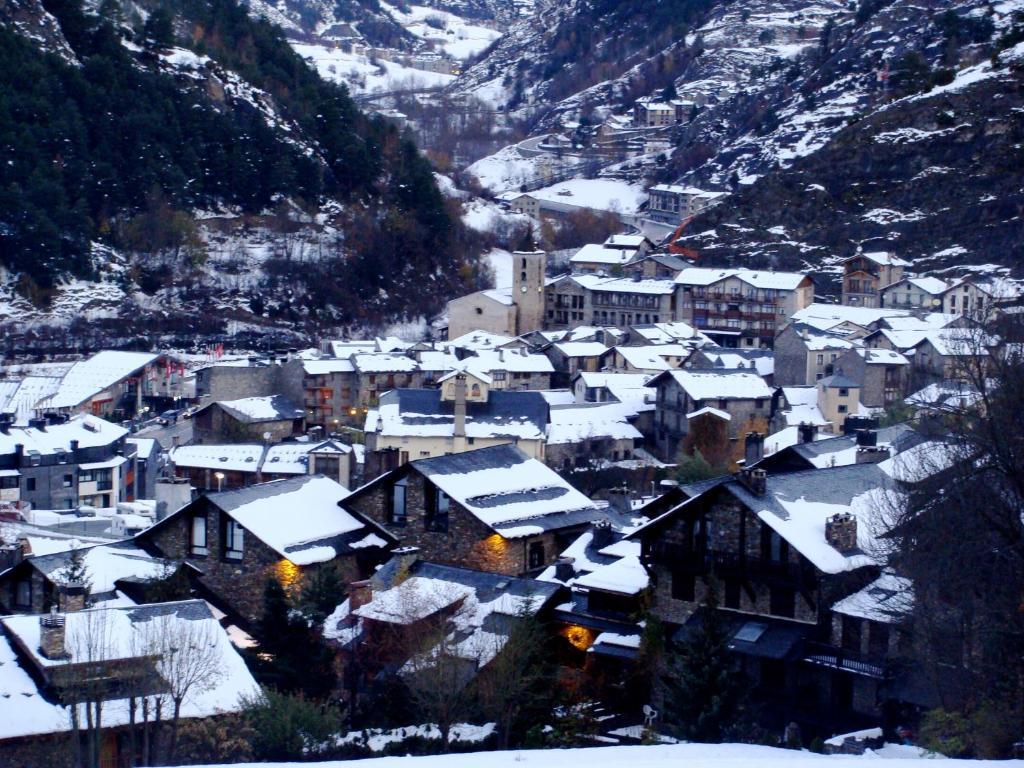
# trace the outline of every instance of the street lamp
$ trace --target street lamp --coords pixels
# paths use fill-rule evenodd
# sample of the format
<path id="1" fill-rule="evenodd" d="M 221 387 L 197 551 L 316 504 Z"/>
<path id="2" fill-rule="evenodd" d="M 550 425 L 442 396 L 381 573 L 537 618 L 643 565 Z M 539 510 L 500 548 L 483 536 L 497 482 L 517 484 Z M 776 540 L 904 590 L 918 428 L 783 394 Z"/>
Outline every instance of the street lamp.
<path id="1" fill-rule="evenodd" d="M 222 489 L 223 482 L 225 478 L 225 474 L 221 471 L 217 471 L 214 475 L 218 482 L 218 491 L 219 493 Z"/>

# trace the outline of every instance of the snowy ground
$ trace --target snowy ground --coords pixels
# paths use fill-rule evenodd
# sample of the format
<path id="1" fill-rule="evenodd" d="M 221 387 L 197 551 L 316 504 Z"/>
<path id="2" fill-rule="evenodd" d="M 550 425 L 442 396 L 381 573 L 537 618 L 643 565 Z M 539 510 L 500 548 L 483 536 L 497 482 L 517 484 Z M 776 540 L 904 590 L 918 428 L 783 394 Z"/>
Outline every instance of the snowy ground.
<path id="1" fill-rule="evenodd" d="M 494 41 L 501 37 L 501 33 L 491 28 L 472 24 L 457 15 L 437 9 L 424 6 L 414 5 L 407 6 L 409 12 L 404 12 L 396 7 L 382 2 L 381 7 L 385 10 L 410 33 L 433 44 L 436 50 L 442 51 L 453 58 L 464 60 L 484 50 Z"/>
<path id="2" fill-rule="evenodd" d="M 292 48 L 311 64 L 324 79 L 346 84 L 352 93 L 372 93 L 407 89 L 440 88 L 452 82 L 456 76 L 410 68 L 397 63 L 378 59 L 375 65 L 367 56 L 321 45 L 309 44 L 292 41 Z"/>
<path id="3" fill-rule="evenodd" d="M 802 768 L 827 768 L 869 759 L 871 768 L 895 768 L 906 765 L 905 760 L 922 757 L 918 749 L 907 747 L 887 746 L 880 754 L 871 752 L 862 757 L 818 755 L 811 753 L 748 745 L 686 745 L 629 746 L 565 750 L 512 751 L 415 757 L 387 757 L 364 761 L 327 762 L 315 764 L 323 768 L 348 768 L 361 765 L 370 768 L 561 768 L 568 765 L 580 764 L 593 768 L 620 768 L 623 764 L 635 768 L 755 768 L 791 768 L 796 763 Z M 942 763 L 949 768 L 972 766 L 976 768 L 983 762 L 954 760 Z M 998 762 L 999 768 L 1024 768 L 1024 760 Z M 287 766 L 298 768 L 299 763 L 259 764 L 269 768 Z"/>

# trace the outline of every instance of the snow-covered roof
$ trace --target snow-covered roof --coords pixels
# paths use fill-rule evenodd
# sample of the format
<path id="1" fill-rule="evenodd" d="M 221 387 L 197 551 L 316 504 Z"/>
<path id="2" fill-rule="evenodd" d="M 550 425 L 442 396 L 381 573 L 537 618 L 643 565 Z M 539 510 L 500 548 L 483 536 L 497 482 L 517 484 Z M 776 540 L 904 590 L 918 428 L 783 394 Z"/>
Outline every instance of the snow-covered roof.
<path id="1" fill-rule="evenodd" d="M 716 371 L 692 370 L 671 370 L 662 374 L 650 383 L 654 384 L 667 376 L 672 377 L 683 390 L 694 400 L 747 399 L 772 398 L 772 390 L 758 374 L 752 372 L 736 370 Z"/>
<path id="2" fill-rule="evenodd" d="M 553 347 L 564 355 L 569 358 L 590 357 L 598 357 L 610 349 L 600 342 L 593 341 L 591 342 L 563 342 L 554 344 Z"/>
<path id="3" fill-rule="evenodd" d="M 774 371 L 774 353 L 769 350 L 750 350 L 734 349 L 707 348 L 700 351 L 713 367 L 725 369 L 745 369 L 752 370 L 762 377 L 772 375 Z"/>
<path id="4" fill-rule="evenodd" d="M 649 586 L 649 576 L 638 556 L 629 555 L 607 565 L 600 566 L 591 572 L 576 579 L 575 586 L 585 588 L 630 595 L 638 594 Z"/>
<path id="5" fill-rule="evenodd" d="M 283 395 L 274 395 L 270 396 L 252 397 L 233 400 L 216 401 L 204 406 L 201 410 L 217 405 L 235 418 L 245 423 L 255 423 L 303 418 L 306 414 L 302 409 L 298 408 Z"/>
<path id="6" fill-rule="evenodd" d="M 242 698 L 258 695 L 259 687 L 208 606 L 201 600 L 184 601 L 117 608 L 105 607 L 65 614 L 65 638 L 72 662 L 95 659 L 85 650 L 89 639 L 102 631 L 104 659 L 135 658 L 155 628 L 171 637 L 179 627 L 198 627 L 204 639 L 209 637 L 219 673 L 214 685 L 204 690 L 195 689 L 183 700 L 181 716 L 188 719 L 239 711 Z M 69 711 L 43 692 L 25 667 L 33 665 L 46 670 L 56 668 L 69 662 L 48 660 L 39 653 L 40 616 L 22 615 L 0 619 L 7 632 L 15 638 L 20 651 L 15 651 L 15 642 L 0 634 L 0 740 L 67 732 L 71 726 Z M 103 720 L 106 727 L 128 725 L 129 707 L 126 698 L 104 701 Z"/>
<path id="7" fill-rule="evenodd" d="M 15 423 L 24 424 L 35 415 L 36 404 L 57 392 L 61 382 L 61 376 L 28 375 L 23 378 L 7 380 L 0 382 L 0 412 L 15 413 Z"/>
<path id="8" fill-rule="evenodd" d="M 633 326 L 629 329 L 653 344 L 660 344 L 684 341 L 694 341 L 703 342 L 710 341 L 705 336 L 692 326 L 682 321 L 676 321 Z"/>
<path id="9" fill-rule="evenodd" d="M 631 294 L 658 295 L 668 295 L 674 293 L 675 285 L 671 279 L 652 279 L 648 278 L 637 280 L 628 278 L 610 277 L 594 274 L 575 274 L 566 278 L 574 281 L 587 290 L 598 292 L 613 292 Z"/>
<path id="10" fill-rule="evenodd" d="M 207 499 L 234 519 L 245 529 L 283 557 L 300 566 L 329 561 L 346 551 L 350 541 L 359 537 L 351 535 L 371 532 L 364 519 L 338 506 L 349 494 L 348 490 L 333 480 L 323 476 L 303 476 L 254 485 L 234 490 L 208 494 Z"/>
<path id="11" fill-rule="evenodd" d="M 583 404 L 570 406 L 552 407 L 550 411 L 550 422 L 547 428 L 547 445 L 580 443 L 585 440 L 603 438 L 617 440 L 642 438 L 642 434 L 627 420 L 637 413 L 630 403 Z"/>
<path id="12" fill-rule="evenodd" d="M 635 213 L 647 197 L 642 187 L 625 182 L 607 179 L 587 179 L 577 178 L 561 182 L 554 185 L 529 192 L 529 196 L 550 205 L 568 208 L 572 207 L 589 208 L 594 210 L 613 211 L 628 214 Z"/>
<path id="13" fill-rule="evenodd" d="M 864 359 L 865 363 L 869 365 L 908 365 L 909 362 L 906 357 L 894 350 L 889 350 L 880 348 L 856 349 L 857 354 Z"/>
<path id="14" fill-rule="evenodd" d="M 179 446 L 172 449 L 169 455 L 171 462 L 179 467 L 216 469 L 227 471 L 256 472 L 259 466 L 264 452 L 264 446 L 257 444 L 208 444 Z"/>
<path id="15" fill-rule="evenodd" d="M 949 357 L 960 356 L 988 356 L 987 347 L 996 344 L 996 339 L 984 332 L 973 328 L 947 328 L 936 331 L 929 332 L 914 346 L 919 346 L 926 341 L 932 345 L 938 354 Z"/>
<path id="16" fill-rule="evenodd" d="M 706 415 L 711 415 L 729 422 L 732 417 L 728 412 L 708 406 L 706 406 L 686 414 L 686 419 L 694 419 Z"/>
<path id="17" fill-rule="evenodd" d="M 512 306 L 515 304 L 511 287 L 504 287 L 500 288 L 487 289 L 480 292 L 480 294 L 506 306 Z"/>
<path id="18" fill-rule="evenodd" d="M 81 449 L 109 446 L 128 435 L 128 430 L 122 427 L 95 416 L 78 414 L 62 424 L 47 424 L 43 430 L 33 427 L 10 427 L 7 434 L 0 433 L 0 455 L 14 453 L 16 444 L 22 445 L 25 454 L 35 451 L 41 454 L 50 454 L 70 450 L 70 441 L 77 440 Z"/>
<path id="19" fill-rule="evenodd" d="M 886 286 L 880 290 L 887 293 L 905 285 L 913 286 L 923 292 L 934 296 L 938 296 L 946 292 L 950 286 L 946 281 L 936 277 L 925 276 L 923 277 L 909 277 L 895 283 Z"/>
<path id="20" fill-rule="evenodd" d="M 803 323 L 822 330 L 827 330 L 845 323 L 850 323 L 865 328 L 884 318 L 903 317 L 908 317 L 912 314 L 907 310 L 888 308 L 875 308 L 851 306 L 836 304 L 813 303 L 797 311 L 789 319 L 794 322 Z"/>
<path id="21" fill-rule="evenodd" d="M 701 286 L 709 286 L 726 279 L 734 277 L 756 288 L 779 290 L 795 290 L 808 276 L 801 273 L 779 272 L 768 270 L 755 270 L 716 268 L 688 267 L 675 276 L 674 282 L 678 285 Z"/>
<path id="22" fill-rule="evenodd" d="M 904 401 L 909 405 L 925 410 L 953 412 L 969 408 L 980 400 L 981 395 L 971 384 L 958 380 L 946 380 L 931 384 L 907 397 Z"/>
<path id="23" fill-rule="evenodd" d="M 378 409 L 368 412 L 365 427 L 366 431 L 390 437 L 450 437 L 454 435 L 454 412 L 453 403 L 443 400 L 439 390 L 415 389 L 396 389 L 381 395 Z M 491 389 L 486 402 L 467 402 L 465 428 L 467 438 L 503 438 L 527 440 L 543 440 L 547 420 L 547 403 L 539 392 L 495 390 Z"/>
<path id="24" fill-rule="evenodd" d="M 911 580 L 901 577 L 890 571 L 884 571 L 878 578 L 860 590 L 833 604 L 832 613 L 888 624 L 898 623 L 914 606 L 913 584 Z"/>
<path id="25" fill-rule="evenodd" d="M 655 345 L 629 347 L 619 346 L 614 349 L 629 366 L 637 370 L 653 373 L 671 369 L 675 367 L 666 359 L 674 357 L 682 359 L 688 356 L 691 351 L 688 347 L 678 344 L 661 344 Z"/>
<path id="26" fill-rule="evenodd" d="M 131 541 L 119 541 L 77 549 L 89 576 L 92 594 L 111 593 L 115 591 L 115 582 L 122 579 L 158 579 L 164 572 L 169 561 L 154 557 Z M 30 565 L 55 584 L 63 583 L 63 574 L 70 562 L 74 546 L 63 550 L 29 558 Z"/>
<path id="27" fill-rule="evenodd" d="M 522 350 L 483 350 L 478 352 L 476 356 L 467 358 L 462 361 L 465 365 L 468 372 L 475 372 L 491 373 L 498 371 L 525 373 L 554 373 L 554 367 L 547 356 L 539 354 L 529 354 L 524 347 Z"/>
<path id="28" fill-rule="evenodd" d="M 62 409 L 75 408 L 96 395 L 157 360 L 159 355 L 151 353 L 130 352 L 105 350 L 75 364 L 64 376 L 56 392 L 38 403 L 37 409 Z"/>
<path id="29" fill-rule="evenodd" d="M 495 349 L 507 345 L 515 340 L 511 337 L 482 330 L 469 331 L 463 335 L 447 341 L 446 346 L 476 351 Z"/>
<path id="30" fill-rule="evenodd" d="M 426 476 L 452 499 L 506 538 L 514 538 L 541 533 L 549 525 L 541 519 L 550 516 L 557 525 L 568 513 L 583 513 L 580 524 L 596 511 L 595 504 L 543 463 L 529 457 L 515 446 L 506 444 L 462 453 L 418 460 L 411 463 L 412 467 Z"/>
<path id="31" fill-rule="evenodd" d="M 816 386 L 782 387 L 783 393 L 788 407 L 783 412 L 787 425 L 793 426 L 805 423 L 820 426 L 829 425 L 829 421 L 825 419 L 818 405 L 819 392 Z"/>
<path id="32" fill-rule="evenodd" d="M 418 365 L 417 361 L 403 353 L 358 353 L 351 357 L 355 370 L 361 373 L 387 373 L 410 372 L 415 371 Z"/>
<path id="33" fill-rule="evenodd" d="M 844 261 L 851 261 L 858 258 L 864 258 L 882 266 L 912 266 L 911 262 L 898 258 L 892 253 L 881 251 L 876 252 L 862 252 L 848 258 Z"/>
<path id="34" fill-rule="evenodd" d="M 587 244 L 578 250 L 570 259 L 570 264 L 601 264 L 611 266 L 621 266 L 629 262 L 635 256 L 635 251 L 622 248 L 612 248 L 602 244 Z"/>
<path id="35" fill-rule="evenodd" d="M 308 375 L 323 375 L 337 373 L 349 373 L 354 372 L 355 368 L 350 358 L 338 359 L 331 359 L 306 360 L 303 363 L 304 372 Z"/>

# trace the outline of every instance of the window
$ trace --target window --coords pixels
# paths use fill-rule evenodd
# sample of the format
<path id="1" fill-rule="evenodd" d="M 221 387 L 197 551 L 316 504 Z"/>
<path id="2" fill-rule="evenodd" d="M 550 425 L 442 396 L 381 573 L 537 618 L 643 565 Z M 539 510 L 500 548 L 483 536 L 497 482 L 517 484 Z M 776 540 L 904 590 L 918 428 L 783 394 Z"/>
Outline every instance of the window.
<path id="1" fill-rule="evenodd" d="M 481 315 L 484 313 L 483 312 L 482 308 L 476 306 L 475 311 L 477 315 Z"/>
<path id="2" fill-rule="evenodd" d="M 494 381 L 505 381 L 507 373 L 506 371 L 500 371 L 496 370 L 491 372 L 492 377 Z"/>
<path id="3" fill-rule="evenodd" d="M 74 483 L 74 478 L 73 474 L 64 474 L 62 480 L 62 488 L 69 488 L 73 487 Z"/>
<path id="4" fill-rule="evenodd" d="M 533 569 L 542 567 L 545 563 L 545 550 L 543 541 L 534 541 L 529 544 L 528 555 L 528 568 Z"/>
<path id="5" fill-rule="evenodd" d="M 16 586 L 15 601 L 16 606 L 23 608 L 30 608 L 32 592 L 31 587 L 31 581 L 26 579 L 18 582 Z"/>
<path id="6" fill-rule="evenodd" d="M 755 399 L 755 409 L 759 410 L 763 409 L 764 405 L 764 401 L 762 398 L 759 398 Z"/>
<path id="7" fill-rule="evenodd" d="M 761 530 L 762 532 L 761 549 L 762 559 L 778 563 L 782 563 L 788 561 L 788 542 L 780 536 L 777 532 L 764 525 Z"/>
<path id="8" fill-rule="evenodd" d="M 448 532 L 450 499 L 444 491 L 432 485 L 427 485 L 427 507 L 425 519 L 425 528 L 429 531 Z"/>
<path id="9" fill-rule="evenodd" d="M 26 491 L 36 491 L 36 478 L 32 477 L 26 478 Z"/>
<path id="10" fill-rule="evenodd" d="M 770 614 L 782 617 L 793 618 L 795 614 L 795 593 L 792 589 L 777 587 L 772 587 L 770 591 Z"/>
<path id="11" fill-rule="evenodd" d="M 0 477 L 0 489 L 15 489 L 19 488 L 19 477 L 16 475 L 10 476 Z"/>
<path id="12" fill-rule="evenodd" d="M 403 477 L 394 484 L 391 495 L 390 524 L 394 525 L 399 525 L 404 526 L 407 521 L 407 478 Z"/>
<path id="13" fill-rule="evenodd" d="M 241 560 L 243 556 L 243 548 L 244 530 L 240 524 L 234 520 L 230 519 L 226 522 L 224 537 L 224 559 Z"/>
<path id="14" fill-rule="evenodd" d="M 673 599 L 687 601 L 693 601 L 695 598 L 695 578 L 692 573 L 688 573 L 681 569 L 673 569 L 671 579 L 671 595 Z"/>
<path id="15" fill-rule="evenodd" d="M 861 647 L 861 639 L 862 623 L 860 619 L 851 616 L 843 615 L 841 621 L 841 645 L 843 649 L 859 652 Z"/>
<path id="16" fill-rule="evenodd" d="M 196 516 L 192 518 L 190 536 L 190 550 L 192 555 L 204 555 L 208 554 L 207 543 L 207 521 L 205 516 Z"/>
<path id="17" fill-rule="evenodd" d="M 848 411 L 848 406 L 844 405 L 841 405 L 837 406 L 837 412 L 843 414 L 847 413 Z"/>
<path id="18" fill-rule="evenodd" d="M 824 363 L 824 355 L 822 354 L 817 354 L 816 359 L 817 366 L 818 365 L 823 365 Z"/>
<path id="19" fill-rule="evenodd" d="M 839 396 L 842 397 L 847 397 L 849 394 L 848 388 L 840 388 L 839 391 Z"/>

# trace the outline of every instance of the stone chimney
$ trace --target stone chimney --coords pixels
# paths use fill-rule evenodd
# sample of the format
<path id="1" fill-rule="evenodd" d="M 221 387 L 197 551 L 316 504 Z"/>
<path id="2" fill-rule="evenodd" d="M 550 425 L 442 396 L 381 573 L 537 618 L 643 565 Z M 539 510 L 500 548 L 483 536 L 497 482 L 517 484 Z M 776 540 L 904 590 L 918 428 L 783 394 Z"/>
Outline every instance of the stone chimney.
<path id="1" fill-rule="evenodd" d="M 65 584 L 60 585 L 58 589 L 58 603 L 62 611 L 65 613 L 80 611 L 85 608 L 87 590 L 86 585 L 80 582 L 70 582 Z"/>
<path id="2" fill-rule="evenodd" d="M 885 461 L 890 458 L 890 449 L 886 446 L 881 447 L 875 446 L 858 446 L 856 454 L 856 463 L 860 464 L 875 463 L 879 463 Z"/>
<path id="3" fill-rule="evenodd" d="M 69 450 L 73 457 L 79 448 L 80 443 L 78 439 L 73 439 L 69 441 Z"/>
<path id="4" fill-rule="evenodd" d="M 872 429 L 860 429 L 856 431 L 856 443 L 858 447 L 873 447 L 877 445 L 877 432 Z"/>
<path id="5" fill-rule="evenodd" d="M 58 612 L 55 606 L 49 614 L 40 617 L 40 652 L 46 658 L 52 660 L 67 659 L 68 655 L 65 642 L 66 617 Z"/>
<path id="6" fill-rule="evenodd" d="M 857 519 L 852 513 L 838 513 L 826 519 L 825 530 L 826 542 L 840 552 L 847 552 L 857 549 Z"/>
<path id="7" fill-rule="evenodd" d="M 454 391 L 455 395 L 454 404 L 454 437 L 465 437 L 466 409 L 466 374 L 461 372 L 455 375 Z"/>
<path id="8" fill-rule="evenodd" d="M 632 513 L 632 495 L 630 489 L 626 486 L 608 489 L 608 499 L 611 507 L 622 513 L 627 514 Z"/>
<path id="9" fill-rule="evenodd" d="M 765 470 L 761 469 L 756 469 L 744 468 L 739 473 L 738 478 L 743 485 L 754 495 L 761 496 L 766 493 L 766 486 L 767 474 Z"/>
<path id="10" fill-rule="evenodd" d="M 192 488 L 189 480 L 185 478 L 178 478 L 170 477 L 158 479 L 155 484 L 156 514 L 156 521 L 159 522 L 188 504 L 192 502 Z"/>
<path id="11" fill-rule="evenodd" d="M 606 520 L 597 520 L 592 525 L 592 546 L 598 550 L 607 546 L 613 543 L 613 529 L 610 521 Z"/>
<path id="12" fill-rule="evenodd" d="M 801 444 L 815 442 L 818 426 L 807 422 L 801 422 L 798 427 L 798 443 Z"/>
<path id="13" fill-rule="evenodd" d="M 25 551 L 22 539 L 12 543 L 0 544 L 0 572 L 19 564 L 24 558 Z"/>
<path id="14" fill-rule="evenodd" d="M 745 443 L 745 451 L 744 466 L 748 468 L 751 467 L 762 459 L 764 455 L 764 444 L 765 436 L 759 433 L 751 431 L 746 434 Z"/>
<path id="15" fill-rule="evenodd" d="M 410 546 L 394 549 L 391 554 L 393 558 L 397 560 L 396 566 L 396 573 L 402 574 L 402 581 L 408 573 L 409 569 L 420 559 L 421 551 L 420 547 Z"/>
<path id="16" fill-rule="evenodd" d="M 575 576 L 574 558 L 570 557 L 559 557 L 555 563 L 555 579 L 562 582 L 567 581 Z"/>

